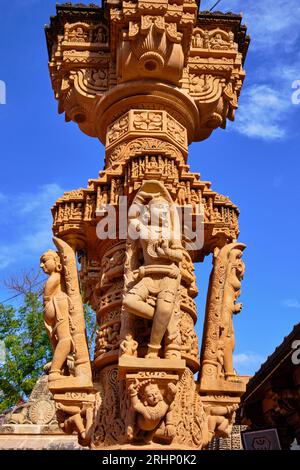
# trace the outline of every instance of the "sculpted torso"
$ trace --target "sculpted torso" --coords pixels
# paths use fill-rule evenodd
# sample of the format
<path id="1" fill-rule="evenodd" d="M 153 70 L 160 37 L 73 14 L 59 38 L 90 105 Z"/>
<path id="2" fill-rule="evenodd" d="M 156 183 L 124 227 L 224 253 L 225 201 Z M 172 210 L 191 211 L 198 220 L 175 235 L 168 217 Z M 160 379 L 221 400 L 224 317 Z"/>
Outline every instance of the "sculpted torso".
<path id="1" fill-rule="evenodd" d="M 46 323 L 53 327 L 56 321 L 56 311 L 55 306 L 53 302 L 54 297 L 62 293 L 61 284 L 61 277 L 60 273 L 53 272 L 45 284 L 44 289 L 45 308 L 44 313 L 44 319 Z"/>

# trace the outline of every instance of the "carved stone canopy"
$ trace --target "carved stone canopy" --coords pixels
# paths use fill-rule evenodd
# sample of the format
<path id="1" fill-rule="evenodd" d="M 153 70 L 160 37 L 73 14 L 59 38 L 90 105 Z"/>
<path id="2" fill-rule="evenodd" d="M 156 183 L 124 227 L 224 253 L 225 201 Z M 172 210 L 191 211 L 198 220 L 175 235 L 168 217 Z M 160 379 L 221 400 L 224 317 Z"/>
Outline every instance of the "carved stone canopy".
<path id="1" fill-rule="evenodd" d="M 206 139 L 216 127 L 225 128 L 227 118 L 233 121 L 241 88 L 245 75 L 243 66 L 249 43 L 245 27 L 241 25 L 242 16 L 238 15 L 206 12 L 198 13 L 196 1 L 179 0 L 175 3 L 167 2 L 149 2 L 140 0 L 136 2 L 108 1 L 102 7 L 65 4 L 57 6 L 57 14 L 46 29 L 50 73 L 55 96 L 59 104 L 59 112 L 64 112 L 67 120 L 72 120 L 77 123 L 82 131 L 91 136 L 98 137 L 104 145 L 107 131 L 112 122 L 132 108 L 165 109 L 187 128 L 188 142 Z M 147 84 L 147 92 L 145 95 L 145 80 Z"/>

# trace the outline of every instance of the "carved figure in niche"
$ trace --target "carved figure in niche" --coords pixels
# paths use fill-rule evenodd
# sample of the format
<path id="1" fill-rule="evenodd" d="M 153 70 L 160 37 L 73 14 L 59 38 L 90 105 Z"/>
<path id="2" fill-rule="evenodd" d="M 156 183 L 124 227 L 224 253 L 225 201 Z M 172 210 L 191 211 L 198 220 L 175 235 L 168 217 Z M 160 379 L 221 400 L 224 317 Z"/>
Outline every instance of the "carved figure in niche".
<path id="1" fill-rule="evenodd" d="M 127 244 L 129 263 L 128 268 L 130 280 L 128 284 L 127 291 L 123 301 L 123 305 L 128 313 L 147 319 L 152 321 L 150 340 L 146 357 L 151 358 L 157 358 L 165 333 L 167 342 L 165 357 L 180 357 L 180 344 L 178 347 L 178 332 L 175 311 L 181 278 L 178 265 L 182 259 L 182 249 L 181 241 L 175 238 L 175 210 L 173 202 L 168 192 L 162 184 L 155 181 L 147 181 L 143 186 L 135 198 L 129 213 L 129 238 Z M 139 265 L 141 257 L 143 264 Z"/>
<path id="2" fill-rule="evenodd" d="M 97 70 L 92 73 L 92 80 L 93 78 L 94 86 L 97 87 L 101 88 L 107 85 L 107 70 Z"/>
<path id="3" fill-rule="evenodd" d="M 64 211 L 63 220 L 68 221 L 70 217 L 71 213 L 71 209 L 69 205 L 67 204 L 65 204 L 64 207 Z"/>
<path id="4" fill-rule="evenodd" d="M 207 199 L 202 199 L 202 203 L 204 211 L 204 222 L 210 222 L 211 215 L 210 214 L 210 208 L 206 200 Z"/>
<path id="5" fill-rule="evenodd" d="M 120 351 L 122 355 L 126 356 L 137 357 L 138 342 L 134 340 L 132 335 L 131 334 L 127 334 L 124 340 L 121 342 L 120 347 Z"/>
<path id="6" fill-rule="evenodd" d="M 133 160 L 132 163 L 132 178 L 134 178 L 138 177 L 139 173 L 139 164 L 137 160 Z"/>
<path id="7" fill-rule="evenodd" d="M 94 208 L 93 203 L 94 201 L 92 196 L 88 195 L 87 194 L 85 209 L 84 219 L 87 220 L 91 220 L 93 214 L 93 210 Z"/>
<path id="8" fill-rule="evenodd" d="M 44 319 L 45 327 L 53 348 L 53 357 L 49 373 L 49 382 L 60 379 L 67 378 L 63 373 L 70 374 L 67 365 L 67 361 L 69 354 L 75 358 L 74 371 L 75 377 L 81 378 L 81 385 L 91 385 L 91 372 L 89 356 L 86 338 L 85 325 L 82 301 L 79 289 L 77 265 L 74 251 L 64 241 L 54 237 L 54 242 L 59 249 L 59 253 L 52 250 L 45 252 L 41 258 L 41 268 L 49 277 L 44 286 Z"/>
<path id="9" fill-rule="evenodd" d="M 125 255 L 125 251 L 121 250 L 117 250 L 119 251 L 114 252 L 112 256 L 105 256 L 102 260 L 102 264 L 100 288 L 103 289 L 107 289 L 112 286 L 115 281 L 114 280 L 122 276 L 123 274 Z"/>
<path id="10" fill-rule="evenodd" d="M 227 41 L 223 40 L 222 35 L 219 33 L 217 33 L 210 41 L 210 48 L 213 49 L 225 50 L 229 49 L 229 44 Z"/>
<path id="11" fill-rule="evenodd" d="M 241 258 L 242 256 L 242 251 L 238 247 L 230 250 L 228 261 L 228 274 L 227 281 L 225 286 L 221 319 L 221 329 L 220 342 L 223 348 L 224 354 L 223 362 L 225 377 L 226 379 L 231 380 L 236 376 L 233 366 L 233 353 L 235 344 L 235 340 L 232 316 L 241 312 L 242 308 L 242 303 L 236 303 L 236 301 L 240 295 L 241 285 L 241 281 L 243 278 L 245 271 L 245 266 Z"/>
<path id="12" fill-rule="evenodd" d="M 107 341 L 105 333 L 106 332 L 102 329 L 97 332 L 96 349 L 97 355 L 100 355 L 105 353 L 107 348 Z"/>
<path id="13" fill-rule="evenodd" d="M 198 340 L 195 332 L 193 327 L 187 324 L 183 324 L 183 328 L 181 334 L 182 339 L 183 347 L 182 349 L 188 354 L 193 356 L 198 357 Z"/>
<path id="14" fill-rule="evenodd" d="M 155 156 L 151 156 L 149 161 L 148 162 L 147 169 L 149 172 L 153 171 L 157 171 L 158 169 L 158 163 Z"/>
<path id="15" fill-rule="evenodd" d="M 206 30 L 205 29 L 203 36 L 203 44 L 204 48 L 208 49 L 209 47 L 209 32 Z"/>
<path id="16" fill-rule="evenodd" d="M 208 425 L 209 441 L 214 436 L 226 438 L 231 434 L 235 416 L 235 413 L 238 408 L 237 404 L 226 406 L 212 406 L 205 411 L 208 413 Z"/>
<path id="17" fill-rule="evenodd" d="M 179 186 L 177 198 L 178 205 L 183 206 L 185 205 L 186 199 L 186 187 L 184 182 L 180 182 L 182 183 L 179 183 Z"/>
<path id="18" fill-rule="evenodd" d="M 106 43 L 106 31 L 104 27 L 102 26 L 101 26 L 96 30 L 95 42 L 100 43 Z"/>
<path id="19" fill-rule="evenodd" d="M 110 325 L 107 329 L 107 339 L 108 345 L 107 343 L 107 348 L 111 349 L 115 349 L 118 347 L 119 341 L 119 333 L 120 325 L 118 321 L 111 326 Z"/>
<path id="20" fill-rule="evenodd" d="M 200 33 L 196 33 L 193 39 L 193 47 L 196 48 L 202 48 L 203 46 L 203 40 Z"/>
<path id="21" fill-rule="evenodd" d="M 120 179 L 114 180 L 116 179 L 112 179 L 111 194 L 111 199 L 110 203 L 113 204 L 117 205 L 119 201 L 119 197 L 121 192 L 121 184 Z"/>
<path id="22" fill-rule="evenodd" d="M 76 219 L 81 220 L 83 208 L 82 207 L 82 203 L 78 203 L 76 207 L 74 209 L 73 214 L 73 218 Z"/>
<path id="23" fill-rule="evenodd" d="M 88 36 L 87 34 L 82 27 L 77 27 L 77 28 L 72 30 L 69 34 L 69 41 L 72 42 L 85 42 L 88 40 Z"/>
<path id="24" fill-rule="evenodd" d="M 222 221 L 222 217 L 218 209 L 219 208 L 214 208 L 214 221 L 216 222 L 220 222 Z"/>
<path id="25" fill-rule="evenodd" d="M 108 203 L 108 190 L 107 186 L 104 186 L 103 188 L 98 191 L 97 202 L 97 212 L 101 212 L 101 211 L 105 212 L 106 210 L 106 206 Z"/>
<path id="26" fill-rule="evenodd" d="M 193 214 L 197 214 L 197 210 L 199 202 L 199 197 L 195 189 L 192 189 L 191 192 L 191 198 L 192 210 Z"/>
<path id="27" fill-rule="evenodd" d="M 131 406 L 137 415 L 135 421 L 135 426 L 136 432 L 134 438 L 142 439 L 146 442 L 150 442 L 163 419 L 165 418 L 164 435 L 170 438 L 174 437 L 175 433 L 175 427 L 172 418 L 172 412 L 167 413 L 177 391 L 177 387 L 172 383 L 169 382 L 165 400 L 158 386 L 150 380 L 140 382 L 136 379 L 128 388 L 129 395 L 131 400 Z M 143 387 L 142 401 L 139 396 L 139 392 Z"/>

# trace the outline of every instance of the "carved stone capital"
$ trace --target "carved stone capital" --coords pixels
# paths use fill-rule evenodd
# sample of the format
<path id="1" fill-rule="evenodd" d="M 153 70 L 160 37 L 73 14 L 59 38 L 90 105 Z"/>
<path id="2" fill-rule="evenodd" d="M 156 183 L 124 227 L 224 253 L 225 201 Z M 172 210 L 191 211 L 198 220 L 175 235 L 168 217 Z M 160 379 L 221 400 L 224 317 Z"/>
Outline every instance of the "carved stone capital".
<path id="1" fill-rule="evenodd" d="M 206 139 L 216 127 L 225 128 L 227 119 L 233 120 L 238 104 L 238 99 L 245 75 L 243 65 L 249 42 L 245 29 L 241 24 L 241 16 L 197 14 L 197 5 L 195 1 L 160 2 L 150 0 L 143 2 L 107 3 L 110 14 L 107 18 L 101 8 L 91 7 L 82 8 L 80 12 L 74 7 L 57 7 L 57 15 L 46 30 L 48 44 L 50 73 L 55 96 L 59 103 L 59 112 L 65 112 L 67 120 L 72 120 L 77 123 L 82 131 L 91 136 L 97 137 L 104 143 L 107 128 L 114 122 L 131 109 L 140 108 L 139 103 L 146 103 L 146 110 L 158 105 L 163 111 L 168 107 L 183 117 L 182 125 L 186 125 L 189 142 Z"/>

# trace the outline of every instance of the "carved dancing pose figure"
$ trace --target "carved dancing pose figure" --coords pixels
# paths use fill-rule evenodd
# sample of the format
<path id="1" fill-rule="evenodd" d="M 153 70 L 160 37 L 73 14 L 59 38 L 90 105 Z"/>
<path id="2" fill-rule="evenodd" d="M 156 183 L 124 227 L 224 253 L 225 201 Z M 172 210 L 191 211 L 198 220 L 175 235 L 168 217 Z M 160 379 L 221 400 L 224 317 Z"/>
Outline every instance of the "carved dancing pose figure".
<path id="1" fill-rule="evenodd" d="M 152 326 L 150 340 L 146 357 L 151 358 L 156 358 L 161 347 L 162 341 L 166 333 L 168 344 L 166 348 L 165 357 L 180 357 L 180 347 L 176 343 L 178 335 L 176 321 L 174 314 L 180 283 L 180 271 L 178 266 L 182 258 L 182 246 L 180 240 L 175 240 L 174 233 L 174 225 L 170 212 L 173 202 L 167 191 L 160 183 L 150 181 L 145 183 L 134 200 L 134 204 L 139 204 L 139 211 L 135 209 L 134 214 L 130 221 L 129 234 L 135 230 L 139 236 L 134 245 L 132 256 L 138 260 L 141 254 L 143 258 L 143 265 L 132 272 L 133 281 L 130 285 L 123 301 L 123 305 L 128 313 L 153 321 Z M 140 216 L 144 211 L 144 221 Z"/>

